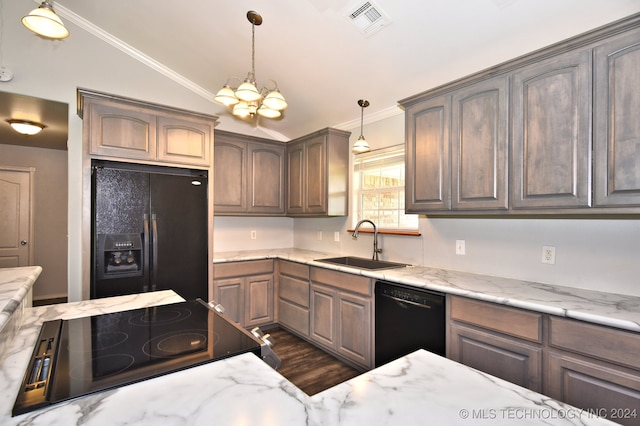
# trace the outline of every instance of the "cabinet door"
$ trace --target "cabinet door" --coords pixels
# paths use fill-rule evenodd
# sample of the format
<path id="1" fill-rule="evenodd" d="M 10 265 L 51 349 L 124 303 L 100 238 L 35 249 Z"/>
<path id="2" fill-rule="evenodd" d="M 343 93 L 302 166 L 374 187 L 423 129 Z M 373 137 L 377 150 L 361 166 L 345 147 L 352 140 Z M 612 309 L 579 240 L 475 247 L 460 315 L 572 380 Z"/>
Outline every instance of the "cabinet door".
<path id="1" fill-rule="evenodd" d="M 304 190 L 305 186 L 304 179 L 304 143 L 297 143 L 287 147 L 288 168 L 287 205 L 287 212 L 290 214 L 302 214 L 304 211 L 304 198 L 305 194 Z"/>
<path id="2" fill-rule="evenodd" d="M 508 87 L 509 80 L 507 76 L 502 76 L 473 85 L 468 88 L 455 92 L 452 97 L 452 141 L 451 146 L 452 178 L 452 210 L 508 209 L 507 173 L 508 145 Z"/>
<path id="3" fill-rule="evenodd" d="M 211 142 L 213 138 L 213 123 L 203 120 L 189 119 L 185 117 L 180 117 L 158 116 L 158 160 L 167 162 L 201 166 L 210 166 L 210 156 Z"/>
<path id="4" fill-rule="evenodd" d="M 247 211 L 246 200 L 246 181 L 247 169 L 246 158 L 247 144 L 242 142 L 238 142 L 216 139 L 214 146 L 214 208 L 216 213 L 243 213 Z"/>
<path id="5" fill-rule="evenodd" d="M 453 360 L 537 392 L 542 392 L 542 350 L 540 346 L 530 344 L 514 339 L 505 337 L 492 333 L 462 326 L 454 323 L 450 328 L 450 337 L 449 358 Z"/>
<path id="6" fill-rule="evenodd" d="M 323 214 L 327 212 L 327 200 L 326 187 L 327 183 L 326 146 L 326 136 L 321 135 L 314 138 L 305 143 L 305 158 L 304 163 L 306 172 L 305 173 L 306 192 L 304 201 L 305 207 L 305 213 L 314 214 Z"/>
<path id="7" fill-rule="evenodd" d="M 595 180 L 595 204 L 599 206 L 640 206 L 640 121 L 637 116 L 640 109 L 640 47 L 640 28 L 630 33 L 617 37 L 595 49 L 595 100 L 597 107 L 595 111 L 594 154 Z"/>
<path id="8" fill-rule="evenodd" d="M 233 278 L 221 280 L 214 280 L 214 299 L 225 308 L 224 315 L 231 320 L 239 324 L 243 325 L 244 317 L 244 297 L 243 286 L 244 278 L 240 277 L 236 278 Z"/>
<path id="9" fill-rule="evenodd" d="M 311 313 L 310 334 L 311 339 L 331 349 L 335 348 L 335 290 L 321 286 L 311 285 L 311 305 L 310 309 Z"/>
<path id="10" fill-rule="evenodd" d="M 525 208 L 550 208 L 589 207 L 591 203 L 591 187 L 590 183 L 591 167 L 591 108 L 592 96 L 591 49 L 583 49 L 546 60 L 524 68 L 513 76 L 513 142 L 512 205 L 514 209 Z"/>
<path id="11" fill-rule="evenodd" d="M 449 210 L 451 205 L 450 196 L 451 187 L 450 176 L 450 148 L 449 129 L 451 100 L 449 96 L 430 99 L 411 106 L 405 111 L 406 141 L 406 189 L 405 193 L 406 203 L 405 210 L 410 213 L 417 213 L 428 211 Z"/>
<path id="12" fill-rule="evenodd" d="M 248 193 L 250 197 L 248 201 L 248 212 L 252 213 L 271 214 L 284 214 L 285 210 L 284 201 L 284 189 L 285 179 L 284 175 L 285 147 L 262 146 L 255 144 L 249 144 L 248 151 L 249 164 Z"/>
<path id="13" fill-rule="evenodd" d="M 142 108 L 94 100 L 89 104 L 89 114 L 88 129 L 90 141 L 90 153 L 94 154 L 131 159 L 148 160 L 155 160 L 157 143 L 156 134 L 156 118 L 154 114 Z"/>
<path id="14" fill-rule="evenodd" d="M 564 353 L 550 352 L 547 356 L 547 370 L 545 378 L 545 393 L 551 397 L 577 407 L 602 416 L 617 423 L 628 425 L 637 425 L 640 414 L 640 376 L 627 371 L 576 357 Z"/>
<path id="15" fill-rule="evenodd" d="M 273 323 L 274 319 L 274 303 L 273 299 L 274 289 L 273 275 L 263 275 L 261 276 L 252 276 L 245 279 L 245 310 L 244 327 L 250 327 L 265 324 Z"/>
<path id="16" fill-rule="evenodd" d="M 354 295 L 340 292 L 337 299 L 337 318 L 336 348 L 339 353 L 348 358 L 368 368 L 372 368 L 371 327 L 372 329 L 371 312 L 371 304 L 370 299 Z"/>

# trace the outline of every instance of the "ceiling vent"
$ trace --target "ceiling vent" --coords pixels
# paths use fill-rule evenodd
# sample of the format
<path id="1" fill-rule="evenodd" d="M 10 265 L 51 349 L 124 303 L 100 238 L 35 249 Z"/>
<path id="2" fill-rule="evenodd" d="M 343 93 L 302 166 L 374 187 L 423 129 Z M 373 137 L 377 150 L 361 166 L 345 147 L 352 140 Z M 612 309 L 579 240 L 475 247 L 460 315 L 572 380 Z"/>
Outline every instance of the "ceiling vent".
<path id="1" fill-rule="evenodd" d="M 347 16 L 350 20 L 358 29 L 362 33 L 367 37 L 370 36 L 391 23 L 390 19 L 386 15 L 380 8 L 380 7 L 371 1 L 367 1 L 353 9 Z"/>

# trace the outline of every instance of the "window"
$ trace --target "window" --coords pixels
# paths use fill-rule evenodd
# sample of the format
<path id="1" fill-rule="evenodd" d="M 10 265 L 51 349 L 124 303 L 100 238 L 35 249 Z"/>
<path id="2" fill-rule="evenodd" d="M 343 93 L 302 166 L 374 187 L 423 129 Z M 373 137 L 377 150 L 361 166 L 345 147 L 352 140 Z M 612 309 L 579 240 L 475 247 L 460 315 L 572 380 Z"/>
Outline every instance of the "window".
<path id="1" fill-rule="evenodd" d="M 404 145 L 397 145 L 391 147 L 356 155 L 354 163 L 354 190 L 355 222 L 364 219 L 372 220 L 377 225 L 379 229 L 417 231 L 418 227 L 418 215 L 405 214 L 404 210 L 405 206 L 405 164 Z"/>

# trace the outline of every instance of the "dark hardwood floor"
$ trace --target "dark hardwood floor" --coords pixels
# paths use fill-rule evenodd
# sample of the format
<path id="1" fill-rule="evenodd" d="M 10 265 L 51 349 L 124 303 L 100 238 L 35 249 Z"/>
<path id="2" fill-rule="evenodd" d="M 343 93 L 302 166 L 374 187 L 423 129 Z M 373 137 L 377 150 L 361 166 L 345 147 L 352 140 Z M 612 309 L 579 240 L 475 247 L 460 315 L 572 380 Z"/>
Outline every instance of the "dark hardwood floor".
<path id="1" fill-rule="evenodd" d="M 361 372 L 344 363 L 333 356 L 283 329 L 277 328 L 266 331 L 272 336 L 275 343 L 273 350 L 283 363 L 278 372 L 307 394 L 311 396 L 361 374 Z"/>

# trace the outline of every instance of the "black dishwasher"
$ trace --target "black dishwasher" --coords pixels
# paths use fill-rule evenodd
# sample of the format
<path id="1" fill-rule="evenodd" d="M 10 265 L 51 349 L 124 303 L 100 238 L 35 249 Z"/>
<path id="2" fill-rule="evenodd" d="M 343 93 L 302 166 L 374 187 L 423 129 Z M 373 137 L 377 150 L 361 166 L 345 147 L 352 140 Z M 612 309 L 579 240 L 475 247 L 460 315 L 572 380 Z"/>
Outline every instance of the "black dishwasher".
<path id="1" fill-rule="evenodd" d="M 377 281 L 375 285 L 375 363 L 376 367 L 408 354 L 418 349 L 423 349 L 444 356 L 445 352 L 445 294 L 434 291 L 382 281 Z"/>

